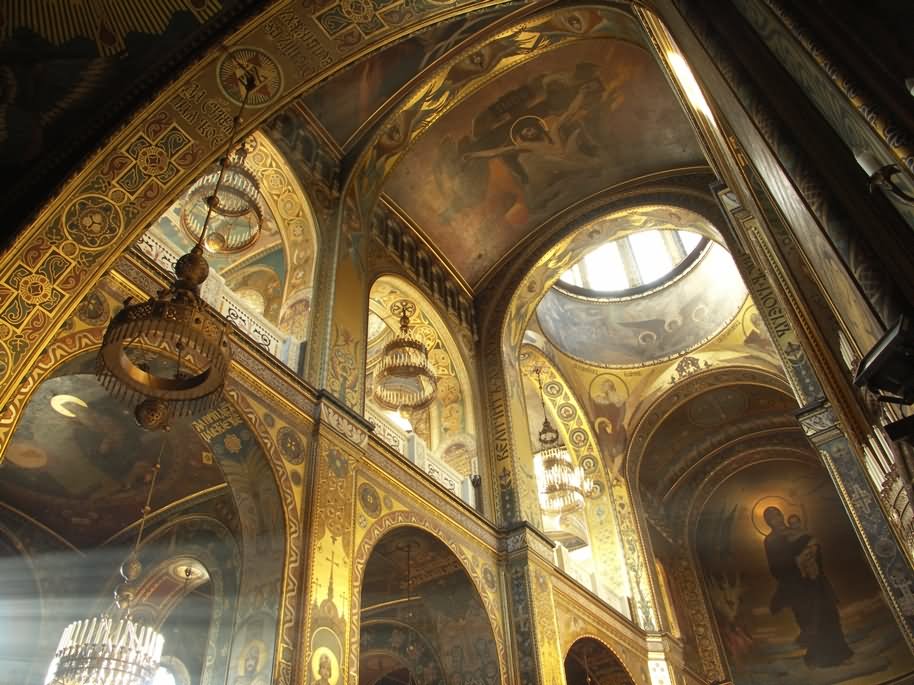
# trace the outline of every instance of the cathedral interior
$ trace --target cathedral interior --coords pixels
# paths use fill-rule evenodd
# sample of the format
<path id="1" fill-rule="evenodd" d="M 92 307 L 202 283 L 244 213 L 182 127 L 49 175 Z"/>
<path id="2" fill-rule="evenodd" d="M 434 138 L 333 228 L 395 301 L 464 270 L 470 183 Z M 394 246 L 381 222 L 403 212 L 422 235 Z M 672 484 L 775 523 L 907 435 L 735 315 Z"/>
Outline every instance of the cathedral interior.
<path id="1" fill-rule="evenodd" d="M 914 683 L 914 515 L 912 510 L 914 358 L 914 4 L 889 0 L 317 0 L 124 0 L 88 3 L 16 0 L 0 8 L 0 156 L 5 249 L 0 257 L 0 685 L 881 685 Z"/>

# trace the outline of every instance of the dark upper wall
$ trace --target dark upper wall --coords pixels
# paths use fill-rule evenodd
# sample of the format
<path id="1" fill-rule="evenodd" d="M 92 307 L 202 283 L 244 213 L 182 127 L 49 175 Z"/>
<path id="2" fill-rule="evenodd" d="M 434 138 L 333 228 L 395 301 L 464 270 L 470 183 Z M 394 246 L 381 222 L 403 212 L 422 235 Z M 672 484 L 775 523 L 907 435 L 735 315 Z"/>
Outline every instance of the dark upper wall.
<path id="1" fill-rule="evenodd" d="M 42 12 L 29 12 L 32 2 L 11 2 L 4 5 L 0 27 L 0 183 L 0 208 L 6 217 L 3 242 L 11 240 L 20 227 L 77 165 L 138 106 L 199 54 L 260 4 L 257 0 L 211 0 L 207 2 L 168 0 L 121 0 L 115 4 L 123 12 L 106 16 L 93 10 L 97 5 L 87 3 L 80 9 L 70 3 L 42 3 L 47 9 Z"/>

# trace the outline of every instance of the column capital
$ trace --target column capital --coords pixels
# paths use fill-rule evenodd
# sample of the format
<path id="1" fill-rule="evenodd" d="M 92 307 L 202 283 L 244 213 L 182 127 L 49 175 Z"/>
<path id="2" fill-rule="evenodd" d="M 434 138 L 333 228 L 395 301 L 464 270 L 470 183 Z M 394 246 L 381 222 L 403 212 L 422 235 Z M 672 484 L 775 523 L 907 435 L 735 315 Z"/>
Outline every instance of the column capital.
<path id="1" fill-rule="evenodd" d="M 798 420 L 807 438 L 818 448 L 836 438 L 844 435 L 839 424 L 838 419 L 830 403 L 824 399 L 819 399 L 803 407 L 794 414 Z"/>
<path id="2" fill-rule="evenodd" d="M 500 531 L 500 551 L 505 554 L 510 555 L 521 552 L 531 552 L 549 563 L 553 563 L 553 551 L 555 544 L 541 531 L 528 522 L 524 521 Z"/>

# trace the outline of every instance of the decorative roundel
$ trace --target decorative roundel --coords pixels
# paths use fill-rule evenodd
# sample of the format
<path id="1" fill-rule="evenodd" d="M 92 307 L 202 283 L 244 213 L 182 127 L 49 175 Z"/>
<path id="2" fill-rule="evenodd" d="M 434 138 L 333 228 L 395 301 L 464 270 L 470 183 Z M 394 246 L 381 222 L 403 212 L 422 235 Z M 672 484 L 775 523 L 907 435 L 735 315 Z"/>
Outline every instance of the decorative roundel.
<path id="1" fill-rule="evenodd" d="M 592 484 L 591 489 L 589 492 L 589 496 L 593 498 L 597 498 L 603 495 L 605 490 L 604 482 L 600 481 L 594 480 Z"/>
<path id="2" fill-rule="evenodd" d="M 557 411 L 558 416 L 564 421 L 571 421 L 576 417 L 577 411 L 574 405 L 566 402 L 559 405 Z"/>
<path id="3" fill-rule="evenodd" d="M 551 397 L 555 397 L 559 396 L 562 392 L 562 385 L 554 380 L 553 381 L 549 381 L 544 384 L 543 389 L 545 394 Z"/>
<path id="4" fill-rule="evenodd" d="M 580 463 L 582 468 L 585 473 L 590 473 L 594 472 L 597 468 L 598 464 L 596 457 L 590 454 L 583 456 Z"/>
<path id="5" fill-rule="evenodd" d="M 381 499 L 377 490 L 371 485 L 367 483 L 362 483 L 358 489 L 358 499 L 361 506 L 365 513 L 375 519 L 381 512 Z"/>
<path id="6" fill-rule="evenodd" d="M 496 580 L 494 572 L 490 566 L 487 565 L 483 567 L 482 575 L 485 586 L 491 591 L 494 591 L 496 587 Z"/>
<path id="7" fill-rule="evenodd" d="M 265 51 L 252 47 L 236 47 L 223 56 L 217 67 L 218 82 L 223 93 L 233 104 L 240 105 L 244 97 L 244 81 L 248 72 L 254 76 L 254 88 L 248 97 L 247 106 L 255 108 L 265 106 L 274 99 L 282 89 L 283 75 L 278 63 Z"/>
<path id="8" fill-rule="evenodd" d="M 92 291 L 79 304 L 76 311 L 76 315 L 80 320 L 89 325 L 98 326 L 105 324 L 110 318 L 110 309 L 104 298 L 96 291 Z"/>
<path id="9" fill-rule="evenodd" d="M 76 199 L 65 211 L 63 219 L 64 227 L 74 242 L 83 247 L 90 249 L 98 249 L 107 245 L 119 233 L 123 226 L 123 219 L 120 209 L 104 196 L 88 194 Z"/>
<path id="10" fill-rule="evenodd" d="M 569 432 L 569 440 L 574 447 L 580 448 L 587 444 L 588 438 L 586 431 L 581 428 L 575 428 Z"/>
<path id="11" fill-rule="evenodd" d="M 284 426 L 279 429 L 277 436 L 277 441 L 280 452 L 289 463 L 296 465 L 302 463 L 304 459 L 304 445 L 302 440 L 298 434 L 292 429 L 286 426 Z"/>

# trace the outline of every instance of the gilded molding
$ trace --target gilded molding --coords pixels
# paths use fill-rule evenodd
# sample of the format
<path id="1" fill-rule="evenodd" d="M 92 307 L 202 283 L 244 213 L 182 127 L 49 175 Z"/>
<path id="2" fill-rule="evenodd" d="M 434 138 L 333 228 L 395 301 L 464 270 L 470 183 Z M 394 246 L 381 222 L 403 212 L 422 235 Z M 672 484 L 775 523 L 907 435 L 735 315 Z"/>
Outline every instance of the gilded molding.
<path id="1" fill-rule="evenodd" d="M 372 429 L 370 425 L 363 418 L 340 406 L 338 402 L 328 393 L 321 391 L 319 395 L 319 417 L 322 423 L 325 423 L 354 446 L 364 448 L 368 440 L 368 436 Z"/>

